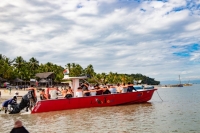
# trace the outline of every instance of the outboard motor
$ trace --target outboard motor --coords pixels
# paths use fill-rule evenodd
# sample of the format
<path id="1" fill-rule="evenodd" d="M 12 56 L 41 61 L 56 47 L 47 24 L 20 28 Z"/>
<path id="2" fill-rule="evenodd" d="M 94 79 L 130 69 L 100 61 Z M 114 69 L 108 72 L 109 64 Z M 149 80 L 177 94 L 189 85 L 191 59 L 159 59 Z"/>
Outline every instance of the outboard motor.
<path id="1" fill-rule="evenodd" d="M 32 91 L 30 91 L 25 95 L 23 96 L 21 102 L 19 104 L 11 105 L 12 110 L 11 111 L 9 114 L 14 114 L 18 113 L 25 108 L 27 109 L 34 106 L 37 101 L 38 100 L 34 98 L 34 95 Z"/>

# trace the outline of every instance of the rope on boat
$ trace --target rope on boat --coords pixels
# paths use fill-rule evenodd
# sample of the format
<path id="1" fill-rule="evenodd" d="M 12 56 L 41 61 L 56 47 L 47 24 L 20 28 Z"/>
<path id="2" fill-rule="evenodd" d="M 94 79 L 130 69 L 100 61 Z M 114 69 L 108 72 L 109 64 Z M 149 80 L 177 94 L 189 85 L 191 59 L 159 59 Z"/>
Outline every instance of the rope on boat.
<path id="1" fill-rule="evenodd" d="M 156 91 L 159 97 L 162 101 L 163 103 L 163 101 L 159 94 L 157 90 Z"/>

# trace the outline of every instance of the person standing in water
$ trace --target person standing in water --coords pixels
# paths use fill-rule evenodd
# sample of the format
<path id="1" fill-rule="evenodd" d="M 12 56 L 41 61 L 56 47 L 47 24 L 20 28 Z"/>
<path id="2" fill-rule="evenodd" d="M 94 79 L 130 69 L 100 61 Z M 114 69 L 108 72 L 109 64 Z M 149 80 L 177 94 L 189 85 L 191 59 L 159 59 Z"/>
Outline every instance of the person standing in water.
<path id="1" fill-rule="evenodd" d="M 8 88 L 11 96 L 11 87 L 9 85 L 9 88 Z"/>
<path id="2" fill-rule="evenodd" d="M 14 128 L 9 132 L 12 133 L 29 133 L 29 131 L 23 126 L 21 121 L 19 120 L 17 120 L 14 125 Z"/>
<path id="3" fill-rule="evenodd" d="M 8 105 L 16 104 L 17 102 L 17 97 L 15 96 L 11 99 L 7 100 L 2 103 L 2 109 L 1 107 L 0 112 L 1 110 L 5 110 L 5 113 L 7 113 L 8 109 Z"/>
<path id="4" fill-rule="evenodd" d="M 31 85 L 30 89 L 29 87 L 28 90 L 28 98 L 31 98 L 29 99 L 30 101 L 29 105 L 30 103 L 29 108 L 31 111 L 32 107 L 34 107 L 36 102 L 37 102 L 37 97 L 36 93 L 37 91 L 35 87 L 33 86 L 35 85 Z M 28 110 L 27 108 L 26 110 Z M 32 96 L 33 96 L 33 97 L 32 98 Z"/>

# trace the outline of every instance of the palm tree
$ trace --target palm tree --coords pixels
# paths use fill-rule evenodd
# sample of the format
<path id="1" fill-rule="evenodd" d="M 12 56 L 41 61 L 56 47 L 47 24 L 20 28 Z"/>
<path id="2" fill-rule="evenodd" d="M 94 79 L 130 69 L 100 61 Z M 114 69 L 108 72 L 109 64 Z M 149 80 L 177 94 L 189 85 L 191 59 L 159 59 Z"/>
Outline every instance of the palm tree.
<path id="1" fill-rule="evenodd" d="M 85 76 L 86 75 L 92 77 L 94 74 L 94 70 L 92 65 L 91 64 L 87 66 L 88 67 L 84 69 Z"/>
<path id="2" fill-rule="evenodd" d="M 17 70 L 18 68 L 18 71 L 20 71 L 22 66 L 24 65 L 25 61 L 21 56 L 19 56 L 15 59 L 15 63 L 12 65 L 14 65 Z"/>
<path id="3" fill-rule="evenodd" d="M 65 64 L 66 68 L 68 68 L 69 71 L 71 68 L 71 64 L 69 62 L 66 66 Z"/>
<path id="4" fill-rule="evenodd" d="M 99 83 L 97 84 L 102 84 L 101 77 L 102 79 L 101 74 L 97 73 L 99 74 L 95 74 L 92 78 L 92 80 L 95 80 L 93 81 Z"/>
<path id="5" fill-rule="evenodd" d="M 53 63 L 49 62 L 48 62 L 45 64 L 47 72 L 52 72 L 53 70 Z"/>
<path id="6" fill-rule="evenodd" d="M 37 70 L 39 66 L 39 62 L 36 58 L 32 57 L 29 61 L 30 70 L 32 73 L 32 75 L 35 75 L 36 74 L 36 70 Z"/>
<path id="7" fill-rule="evenodd" d="M 11 59 L 6 57 L 4 60 L 6 64 L 7 62 L 8 65 L 12 65 L 15 60 L 16 59 L 11 60 Z"/>
<path id="8" fill-rule="evenodd" d="M 13 78 L 12 75 L 13 71 L 13 67 L 8 64 L 5 63 L 2 67 L 1 69 L 2 71 L 2 77 L 6 79 L 12 79 Z"/>
<path id="9" fill-rule="evenodd" d="M 12 64 L 15 60 L 16 59 L 11 60 L 11 59 L 1 54 L 0 55 L 0 60 L 3 62 L 9 64 L 7 65 L 12 65 Z"/>
<path id="10" fill-rule="evenodd" d="M 12 62 L 13 64 L 14 60 L 12 60 L 9 58 L 8 58 L 5 56 L 1 54 L 0 55 L 0 76 L 6 79 L 11 79 L 12 77 L 13 72 L 14 68 L 12 66 Z"/>
<path id="11" fill-rule="evenodd" d="M 75 67 L 73 67 L 73 74 L 74 74 L 74 76 L 79 76 L 83 74 L 83 68 L 78 64 L 75 65 Z M 73 65 L 72 66 L 73 66 Z"/>
<path id="12" fill-rule="evenodd" d="M 65 65 L 69 70 L 69 76 L 73 76 L 71 77 L 75 76 L 79 76 L 85 73 L 84 72 L 84 71 L 82 67 L 78 64 L 72 63 L 73 64 L 67 63 L 69 64 Z"/>

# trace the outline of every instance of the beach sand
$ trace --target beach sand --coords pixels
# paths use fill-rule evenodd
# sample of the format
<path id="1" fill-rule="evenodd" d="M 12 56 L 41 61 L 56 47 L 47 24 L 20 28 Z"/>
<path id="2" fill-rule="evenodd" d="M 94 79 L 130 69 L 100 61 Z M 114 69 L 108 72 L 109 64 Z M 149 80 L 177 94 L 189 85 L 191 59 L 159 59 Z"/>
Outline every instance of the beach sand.
<path id="1" fill-rule="evenodd" d="M 18 97 L 17 95 L 18 99 L 20 99 L 22 99 L 20 98 L 28 93 L 28 91 L 26 90 L 20 90 L 12 89 L 10 94 L 10 91 L 8 89 L 2 88 L 0 90 L 1 91 L 0 104 L 1 104 L 6 100 L 11 99 L 14 95 L 15 97 L 15 92 L 18 92 Z M 39 92 L 36 93 L 37 97 L 39 96 Z M 17 101 L 19 102 L 20 100 Z"/>

